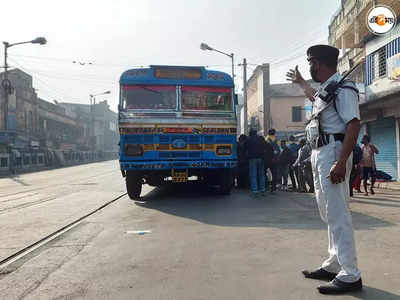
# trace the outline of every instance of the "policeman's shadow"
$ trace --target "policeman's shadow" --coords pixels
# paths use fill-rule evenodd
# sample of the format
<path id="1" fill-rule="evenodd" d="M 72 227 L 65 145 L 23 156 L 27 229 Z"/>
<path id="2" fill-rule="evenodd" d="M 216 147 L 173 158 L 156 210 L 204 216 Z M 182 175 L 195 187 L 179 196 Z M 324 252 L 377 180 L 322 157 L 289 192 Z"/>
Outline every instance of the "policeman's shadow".
<path id="1" fill-rule="evenodd" d="M 218 195 L 214 189 L 198 183 L 190 183 L 188 184 L 171 184 L 155 189 L 147 194 L 136 204 L 142 207 L 153 209 L 168 214 L 199 221 L 206 224 L 235 227 L 271 227 L 284 229 L 305 230 L 326 230 L 326 224 L 321 221 L 315 199 L 312 194 L 281 192 L 277 192 L 273 195 L 268 193 L 265 197 L 252 198 L 249 190 L 233 190 L 231 195 Z M 356 212 L 352 212 L 354 228 L 367 230 L 382 227 L 393 226 L 393 224 L 382 219 Z"/>
<path id="2" fill-rule="evenodd" d="M 369 286 L 363 285 L 363 289 L 359 292 L 355 292 L 347 294 L 348 296 L 352 296 L 358 299 L 367 300 L 399 300 L 400 298 L 400 294 L 396 294 L 376 288 Z M 336 296 L 343 297 L 343 295 L 342 295 L 338 295 Z"/>

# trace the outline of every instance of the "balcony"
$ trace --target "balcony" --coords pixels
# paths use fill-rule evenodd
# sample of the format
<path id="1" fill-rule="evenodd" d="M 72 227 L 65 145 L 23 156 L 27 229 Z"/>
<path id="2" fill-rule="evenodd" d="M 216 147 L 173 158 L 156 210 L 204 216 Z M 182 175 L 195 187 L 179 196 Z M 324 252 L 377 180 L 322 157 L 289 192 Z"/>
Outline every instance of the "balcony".
<path id="1" fill-rule="evenodd" d="M 339 73 L 343 73 L 347 71 L 365 58 L 365 49 L 363 48 L 355 48 L 353 49 L 348 49 L 344 55 L 339 59 L 338 67 Z"/>
<path id="2" fill-rule="evenodd" d="M 328 40 L 330 45 L 336 46 L 338 48 L 342 48 L 342 37 L 343 39 L 345 48 L 353 48 L 360 47 L 359 43 L 369 32 L 365 22 L 368 11 L 373 5 L 374 0 L 348 0 L 333 18 L 331 23 L 329 26 L 329 36 Z M 358 23 L 358 40 L 356 40 L 355 30 L 357 21 Z M 389 2 L 385 4 L 390 6 L 391 0 L 383 0 L 378 3 Z"/>

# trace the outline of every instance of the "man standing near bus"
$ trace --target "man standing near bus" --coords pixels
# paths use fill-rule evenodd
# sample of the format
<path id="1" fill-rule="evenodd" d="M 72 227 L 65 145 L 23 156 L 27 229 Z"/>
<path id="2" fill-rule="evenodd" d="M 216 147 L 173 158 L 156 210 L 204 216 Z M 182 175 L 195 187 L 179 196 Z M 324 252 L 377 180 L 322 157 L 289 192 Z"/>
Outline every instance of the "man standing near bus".
<path id="1" fill-rule="evenodd" d="M 255 129 L 251 129 L 249 133 L 249 137 L 247 141 L 247 147 L 249 164 L 249 168 L 250 182 L 252 194 L 255 198 L 259 195 L 265 196 L 265 182 L 264 161 L 263 161 L 265 145 L 265 140 L 261 137 L 257 135 L 257 131 Z"/>
<path id="2" fill-rule="evenodd" d="M 316 45 L 308 48 L 307 53 L 311 76 L 314 81 L 322 83 L 317 92 L 302 77 L 297 67 L 287 73 L 288 80 L 300 85 L 309 99 L 313 102 L 313 115 L 306 129 L 306 133 L 313 149 L 311 158 L 316 196 L 321 217 L 328 225 L 329 248 L 328 248 L 329 258 L 322 263 L 321 267 L 313 271 L 306 270 L 302 272 L 306 278 L 327 280 L 331 280 L 329 283 L 318 287 L 319 292 L 323 294 L 339 294 L 362 289 L 361 273 L 358 268 L 352 220 L 348 205 L 349 195 L 348 181 L 351 169 L 351 154 L 356 143 L 360 128 L 360 115 L 358 101 L 358 93 L 353 83 L 347 82 L 337 86 L 342 77 L 337 71 L 339 49 L 326 45 Z"/>
<path id="3" fill-rule="evenodd" d="M 361 147 L 362 153 L 362 158 L 361 162 L 362 170 L 362 176 L 365 193 L 366 196 L 368 196 L 368 179 L 371 178 L 371 183 L 370 192 L 372 195 L 376 193 L 374 191 L 374 186 L 376 179 L 376 171 L 375 154 L 379 154 L 377 147 L 370 143 L 370 139 L 368 135 L 363 135 L 362 142 L 363 146 Z"/>

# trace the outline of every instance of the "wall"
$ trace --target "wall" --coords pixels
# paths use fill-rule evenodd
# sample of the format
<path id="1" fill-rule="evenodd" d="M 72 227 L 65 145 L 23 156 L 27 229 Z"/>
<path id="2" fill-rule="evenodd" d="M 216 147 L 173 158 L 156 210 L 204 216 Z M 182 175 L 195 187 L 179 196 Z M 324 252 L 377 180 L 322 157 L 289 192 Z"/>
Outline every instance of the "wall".
<path id="1" fill-rule="evenodd" d="M 38 132 L 39 111 L 37 95 L 32 85 L 32 77 L 28 74 L 18 69 L 13 69 L 8 72 L 8 77 L 11 82 L 14 92 L 8 98 L 9 103 L 8 108 L 8 129 L 22 131 L 28 134 L 34 134 Z M 0 94 L 1 101 L 1 111 L 2 113 L 0 125 L 3 130 L 5 128 L 4 119 L 4 108 L 5 97 L 3 89 Z M 0 76 L 0 82 L 4 76 L 4 72 Z"/>
<path id="2" fill-rule="evenodd" d="M 272 122 L 271 126 L 277 131 L 300 131 L 304 130 L 305 114 L 304 110 L 302 110 L 302 122 L 292 122 L 292 107 L 297 106 L 304 108 L 305 101 L 304 97 L 271 97 L 271 116 Z"/>
<path id="3" fill-rule="evenodd" d="M 400 24 L 398 24 L 392 31 L 384 35 L 375 37 L 375 38 L 367 42 L 365 47 L 366 51 L 366 93 L 367 101 L 371 101 L 377 99 L 388 96 L 394 93 L 400 92 Z M 377 51 L 385 46 L 385 59 L 380 62 L 378 58 L 375 54 Z M 386 74 L 380 77 L 377 70 L 379 64 L 386 65 Z"/>
<path id="4" fill-rule="evenodd" d="M 253 75 L 250 79 L 248 83 L 247 105 L 248 111 L 248 119 L 250 122 L 251 116 L 254 116 L 258 114 L 258 107 L 263 104 L 263 86 L 262 81 L 263 77 L 261 72 L 257 72 L 255 71 Z"/>

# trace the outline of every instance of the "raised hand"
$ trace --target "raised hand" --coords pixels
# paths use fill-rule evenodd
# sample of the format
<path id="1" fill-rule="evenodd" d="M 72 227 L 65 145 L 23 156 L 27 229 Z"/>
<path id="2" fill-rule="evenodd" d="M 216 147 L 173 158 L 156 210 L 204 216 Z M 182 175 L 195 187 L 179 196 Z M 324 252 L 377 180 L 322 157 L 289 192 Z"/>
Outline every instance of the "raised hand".
<path id="1" fill-rule="evenodd" d="M 301 74 L 299 70 L 297 64 L 294 70 L 292 69 L 289 70 L 286 75 L 288 81 L 291 81 L 292 83 L 296 83 L 300 84 L 305 81 Z"/>

